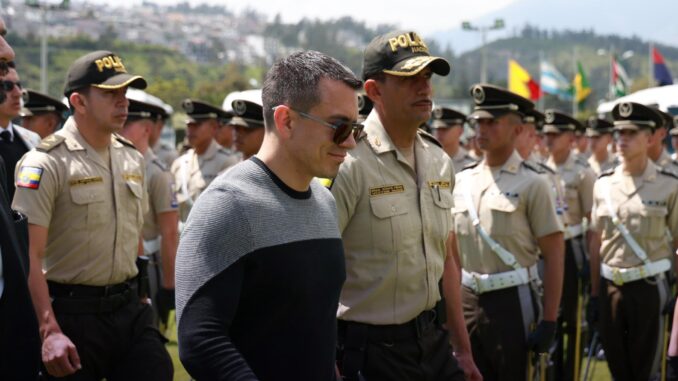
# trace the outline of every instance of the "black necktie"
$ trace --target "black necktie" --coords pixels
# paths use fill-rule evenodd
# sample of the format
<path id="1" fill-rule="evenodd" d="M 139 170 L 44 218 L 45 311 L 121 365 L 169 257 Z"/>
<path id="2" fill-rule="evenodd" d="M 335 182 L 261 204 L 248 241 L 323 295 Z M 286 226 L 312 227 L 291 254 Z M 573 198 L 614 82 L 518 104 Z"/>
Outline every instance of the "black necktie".
<path id="1" fill-rule="evenodd" d="M 2 130 L 4 131 L 0 132 L 0 140 L 10 143 L 12 135 L 11 135 L 10 131 L 6 130 Z"/>

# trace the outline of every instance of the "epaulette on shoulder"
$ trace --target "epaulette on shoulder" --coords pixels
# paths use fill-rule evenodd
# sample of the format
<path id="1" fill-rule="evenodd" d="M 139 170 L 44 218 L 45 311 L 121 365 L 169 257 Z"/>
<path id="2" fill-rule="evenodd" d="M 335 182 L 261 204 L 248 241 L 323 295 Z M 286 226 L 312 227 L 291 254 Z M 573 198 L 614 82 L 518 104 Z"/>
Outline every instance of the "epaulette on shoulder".
<path id="1" fill-rule="evenodd" d="M 152 159 L 152 163 L 159 167 L 163 172 L 169 171 L 169 169 L 166 164 L 161 160 L 157 158 Z"/>
<path id="2" fill-rule="evenodd" d="M 116 140 L 123 144 L 136 150 L 138 150 L 137 149 L 132 142 L 127 139 L 116 133 L 117 134 L 113 134 Z"/>
<path id="3" fill-rule="evenodd" d="M 542 169 L 546 172 L 550 173 L 551 174 L 556 174 L 556 171 L 551 168 L 551 167 L 544 163 L 538 162 L 540 163 L 537 163 L 541 169 Z"/>
<path id="4" fill-rule="evenodd" d="M 525 160 L 521 162 L 521 165 L 530 170 L 539 174 L 542 174 L 546 172 L 546 171 L 539 166 L 536 165 L 528 161 Z"/>
<path id="5" fill-rule="evenodd" d="M 600 178 L 612 175 L 614 172 L 614 168 L 610 168 L 600 173 L 601 174 L 597 177 Z"/>
<path id="6" fill-rule="evenodd" d="M 661 174 L 672 177 L 676 179 L 678 179 L 678 173 L 669 170 L 663 169 L 665 168 L 660 168 L 659 171 Z"/>
<path id="7" fill-rule="evenodd" d="M 432 135 L 420 128 L 419 130 L 418 128 L 418 133 L 424 138 L 430 141 L 436 145 L 441 148 L 443 148 L 441 143 Z"/>
<path id="8" fill-rule="evenodd" d="M 60 144 L 65 141 L 65 137 L 60 135 L 52 134 L 43 139 L 42 140 L 39 145 L 36 146 L 36 150 L 42 152 L 49 152 Z"/>
<path id="9" fill-rule="evenodd" d="M 474 168 L 480 164 L 480 161 L 475 161 L 466 165 L 462 168 L 462 171 Z"/>

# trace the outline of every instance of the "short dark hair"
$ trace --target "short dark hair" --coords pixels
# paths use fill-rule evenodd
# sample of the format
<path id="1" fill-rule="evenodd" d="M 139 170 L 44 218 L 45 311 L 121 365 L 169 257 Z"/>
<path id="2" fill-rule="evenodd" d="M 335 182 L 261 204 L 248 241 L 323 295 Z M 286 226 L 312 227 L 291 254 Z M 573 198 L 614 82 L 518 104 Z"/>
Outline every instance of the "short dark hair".
<path id="1" fill-rule="evenodd" d="M 320 52 L 309 50 L 294 53 L 276 62 L 268 72 L 264 81 L 262 92 L 263 113 L 266 126 L 273 126 L 273 107 L 285 104 L 301 111 L 307 111 L 319 102 L 320 97 L 318 85 L 321 80 L 325 78 L 342 82 L 356 91 L 362 87 L 362 83 L 353 72 L 334 58 Z"/>

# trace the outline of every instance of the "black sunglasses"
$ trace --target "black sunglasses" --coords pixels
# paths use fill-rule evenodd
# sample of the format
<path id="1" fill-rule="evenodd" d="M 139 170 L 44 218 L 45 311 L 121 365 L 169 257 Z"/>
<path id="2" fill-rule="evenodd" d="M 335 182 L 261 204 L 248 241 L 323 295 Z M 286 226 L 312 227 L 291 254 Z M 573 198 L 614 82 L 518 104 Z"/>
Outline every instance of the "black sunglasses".
<path id="1" fill-rule="evenodd" d="M 316 122 L 328 127 L 334 129 L 333 142 L 338 145 L 344 142 L 352 133 L 355 140 L 357 141 L 365 125 L 356 122 L 344 121 L 340 121 L 333 123 L 328 122 L 320 118 L 298 110 L 292 108 L 288 106 L 288 108 L 298 114 L 302 117 Z M 278 106 L 272 108 L 275 110 Z"/>
<path id="2" fill-rule="evenodd" d="M 13 90 L 14 86 L 16 86 L 19 90 L 23 89 L 20 81 L 15 82 L 8 80 L 3 80 L 1 81 L 0 82 L 0 89 L 6 92 L 9 92 Z"/>

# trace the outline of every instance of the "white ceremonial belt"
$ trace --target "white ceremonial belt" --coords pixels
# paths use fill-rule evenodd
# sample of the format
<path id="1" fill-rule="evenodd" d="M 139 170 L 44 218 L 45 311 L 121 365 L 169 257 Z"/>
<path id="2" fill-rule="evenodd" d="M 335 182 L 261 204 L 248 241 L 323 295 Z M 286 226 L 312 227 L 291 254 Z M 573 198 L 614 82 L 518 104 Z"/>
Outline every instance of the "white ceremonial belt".
<path id="1" fill-rule="evenodd" d="M 503 289 L 526 284 L 533 280 L 538 279 L 538 272 L 536 264 L 528 268 L 522 268 L 505 272 L 490 274 L 483 274 L 467 271 L 462 268 L 462 284 L 473 291 L 477 294 L 481 294 L 486 292 Z"/>
<path id="2" fill-rule="evenodd" d="M 610 266 L 604 263 L 601 264 L 601 273 L 604 278 L 612 282 L 616 285 L 620 286 L 624 284 L 653 276 L 668 271 L 671 267 L 671 261 L 668 259 L 663 259 L 661 260 L 652 262 L 639 266 L 628 268 L 622 268 Z"/>
<path id="3" fill-rule="evenodd" d="M 153 254 L 159 252 L 161 247 L 161 236 L 158 236 L 158 237 L 152 240 L 144 240 L 143 242 L 144 254 L 147 255 Z"/>
<path id="4" fill-rule="evenodd" d="M 566 227 L 565 234 L 565 239 L 571 239 L 583 234 L 583 228 L 582 224 L 578 224 L 576 225 L 570 225 Z"/>

